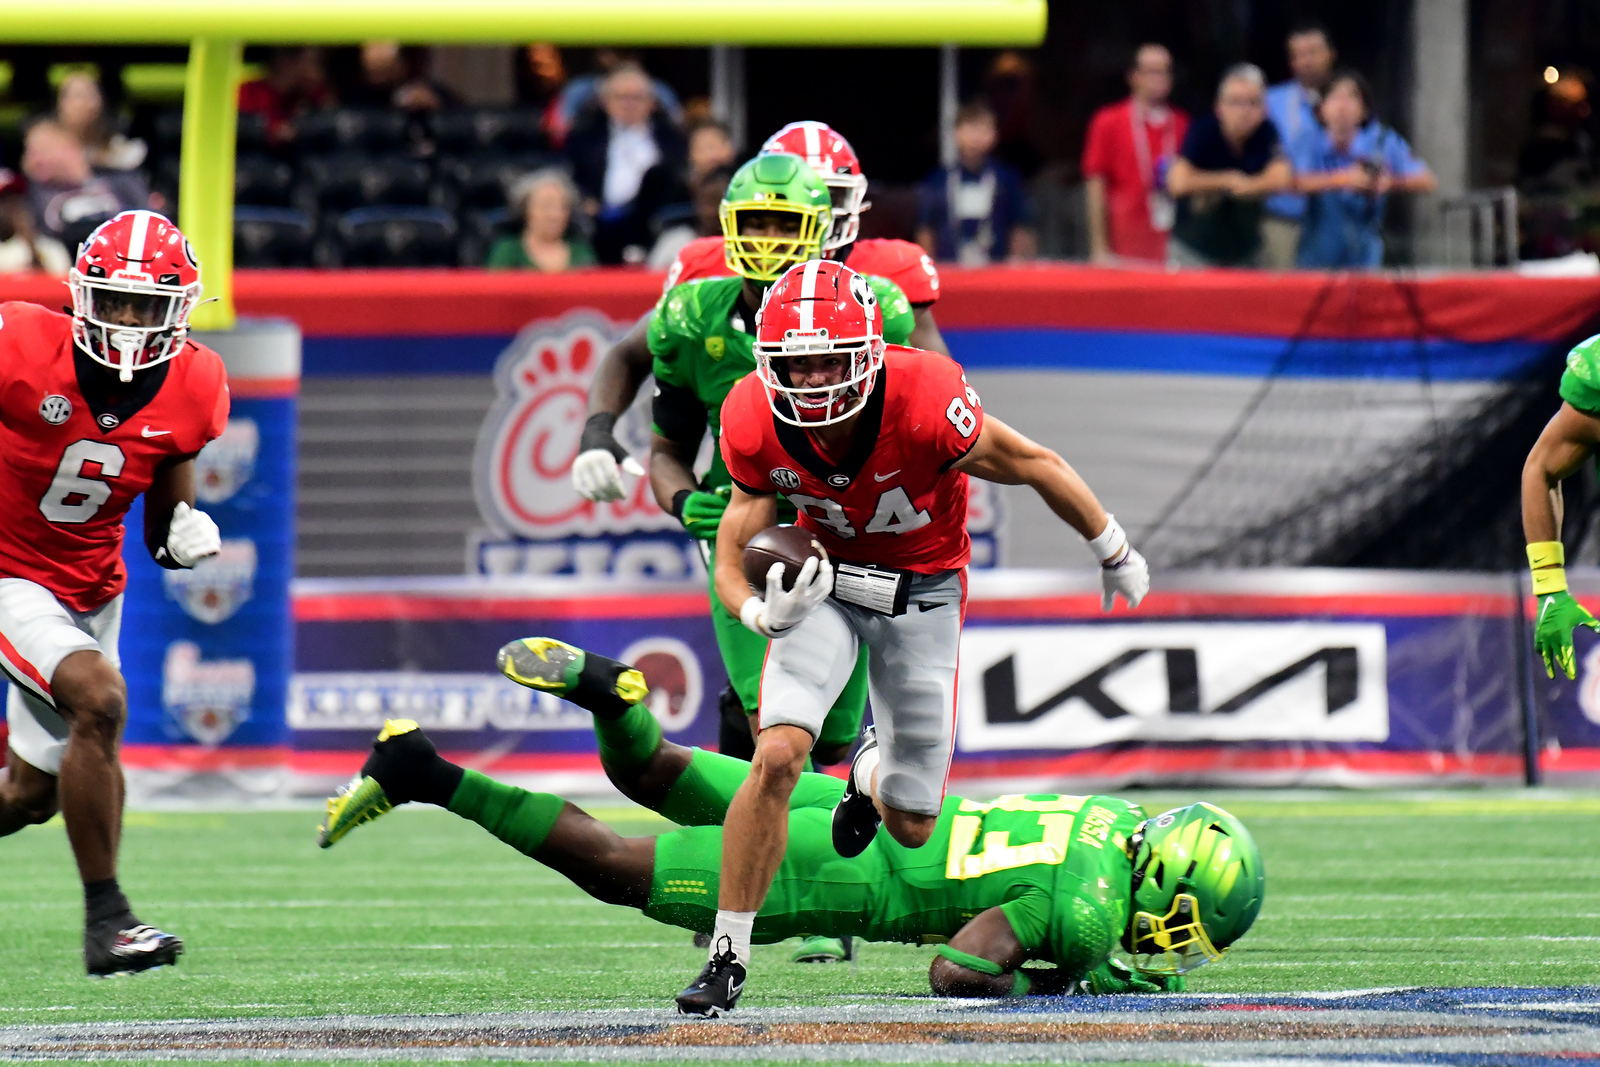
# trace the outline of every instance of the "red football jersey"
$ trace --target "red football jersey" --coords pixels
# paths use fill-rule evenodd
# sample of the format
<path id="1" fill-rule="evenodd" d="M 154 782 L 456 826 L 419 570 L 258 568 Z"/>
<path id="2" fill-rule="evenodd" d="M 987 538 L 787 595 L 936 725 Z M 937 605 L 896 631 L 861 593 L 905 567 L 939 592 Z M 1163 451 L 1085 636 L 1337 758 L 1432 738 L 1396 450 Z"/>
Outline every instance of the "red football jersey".
<path id="1" fill-rule="evenodd" d="M 940 284 L 936 267 L 919 245 L 896 239 L 868 239 L 854 242 L 843 262 L 858 273 L 884 278 L 894 282 L 915 307 L 938 301 Z M 697 238 L 682 248 L 667 274 L 665 289 L 700 278 L 723 277 L 732 275 L 725 262 L 723 239 L 719 236 Z"/>
<path id="2" fill-rule="evenodd" d="M 829 553 L 851 562 L 888 566 L 929 574 L 966 566 L 971 554 L 967 530 L 968 476 L 949 467 L 972 450 L 984 420 L 980 402 L 956 363 L 936 354 L 889 344 L 877 381 L 859 418 L 854 445 L 837 466 L 819 451 L 809 432 L 777 420 L 756 374 L 747 375 L 731 390 L 722 407 L 721 452 L 731 476 L 745 491 L 766 494 L 780 492 L 800 510 L 799 524 L 813 532 Z"/>
<path id="3" fill-rule="evenodd" d="M 123 519 L 134 499 L 150 487 L 159 464 L 171 457 L 192 455 L 223 432 L 231 404 L 222 360 L 215 352 L 190 341 L 176 357 L 140 375 L 136 394 L 109 408 L 93 385 L 94 407 L 79 386 L 79 363 L 114 387 L 114 373 L 75 353 L 70 318 L 30 303 L 0 303 L 0 510 L 0 577 L 24 578 L 44 586 L 75 611 L 89 611 L 122 592 L 127 575 L 122 558 Z"/>

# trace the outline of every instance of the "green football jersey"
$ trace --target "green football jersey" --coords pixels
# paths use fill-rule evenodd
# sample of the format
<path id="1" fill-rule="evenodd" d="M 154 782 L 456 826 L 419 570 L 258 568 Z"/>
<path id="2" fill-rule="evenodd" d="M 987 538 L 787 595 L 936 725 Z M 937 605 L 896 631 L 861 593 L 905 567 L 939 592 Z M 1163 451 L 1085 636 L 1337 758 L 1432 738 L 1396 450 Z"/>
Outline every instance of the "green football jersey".
<path id="1" fill-rule="evenodd" d="M 653 357 L 653 372 L 658 383 L 690 390 L 705 407 L 707 423 L 715 439 L 719 436 L 721 405 L 732 387 L 755 368 L 753 345 L 755 323 L 738 307 L 743 278 L 735 276 L 697 279 L 675 287 L 662 296 L 650 317 L 646 341 Z M 884 314 L 884 337 L 889 344 L 906 344 L 914 326 L 913 310 L 907 298 L 894 282 L 874 276 L 867 276 Z M 731 482 L 718 449 L 701 485 L 707 489 L 717 489 Z"/>
<path id="2" fill-rule="evenodd" d="M 882 832 L 856 860 L 841 859 L 831 846 L 831 804 L 843 787 L 841 782 L 814 806 L 791 808 L 788 844 L 776 878 L 755 922 L 754 940 L 765 944 L 801 934 L 856 935 L 870 940 L 914 942 L 949 938 L 978 913 L 1001 906 L 1030 958 L 1054 962 L 1078 979 L 1113 953 L 1129 918 L 1131 864 L 1124 846 L 1144 814 L 1136 805 L 1108 796 L 1029 795 L 1003 797 L 990 803 L 947 797 L 931 840 L 920 849 L 907 849 Z M 654 879 L 647 915 L 672 924 L 709 932 L 715 919 L 721 852 L 721 827 L 695 825 L 658 837 Z"/>
<path id="3" fill-rule="evenodd" d="M 1559 389 L 1561 398 L 1579 410 L 1591 415 L 1600 415 L 1600 335 L 1595 335 L 1576 345 L 1569 353 Z"/>

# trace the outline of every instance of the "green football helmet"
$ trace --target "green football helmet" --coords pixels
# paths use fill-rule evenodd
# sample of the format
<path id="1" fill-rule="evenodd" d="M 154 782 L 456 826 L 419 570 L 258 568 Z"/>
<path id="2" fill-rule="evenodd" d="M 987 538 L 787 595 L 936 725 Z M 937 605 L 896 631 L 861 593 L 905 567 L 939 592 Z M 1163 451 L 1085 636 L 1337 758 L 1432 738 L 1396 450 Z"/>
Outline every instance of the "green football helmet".
<path id="1" fill-rule="evenodd" d="M 719 210 L 727 266 L 732 272 L 754 281 L 773 282 L 793 265 L 821 256 L 822 244 L 832 225 L 831 198 L 828 188 L 802 157 L 788 153 L 772 153 L 756 156 L 733 175 Z M 776 235 L 749 234 L 741 232 L 756 213 L 795 216 L 792 232 Z"/>
<path id="2" fill-rule="evenodd" d="M 1131 840 L 1133 914 L 1123 940 L 1134 967 L 1149 974 L 1183 974 L 1218 958 L 1247 931 L 1260 911 L 1264 894 L 1264 869 L 1261 853 L 1251 834 L 1237 818 L 1217 806 L 1202 802 L 1164 812 L 1138 825 Z"/>

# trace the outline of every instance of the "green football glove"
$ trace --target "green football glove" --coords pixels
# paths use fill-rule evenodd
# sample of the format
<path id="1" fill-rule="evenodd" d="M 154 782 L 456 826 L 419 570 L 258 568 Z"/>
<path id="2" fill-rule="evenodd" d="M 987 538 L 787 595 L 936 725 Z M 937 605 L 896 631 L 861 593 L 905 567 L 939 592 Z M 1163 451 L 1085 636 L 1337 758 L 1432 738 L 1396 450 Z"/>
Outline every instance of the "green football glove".
<path id="1" fill-rule="evenodd" d="M 714 541 L 717 535 L 718 526 L 731 498 L 731 486 L 724 486 L 712 492 L 693 491 L 685 498 L 679 517 L 685 529 L 694 537 L 701 540 Z"/>
<path id="2" fill-rule="evenodd" d="M 1162 975 L 1146 974 L 1131 969 L 1120 961 L 1112 959 L 1089 972 L 1079 984 L 1079 992 L 1086 995 L 1175 993 L 1185 991 L 1186 983 L 1183 975 Z"/>
<path id="3" fill-rule="evenodd" d="M 1540 595 L 1534 635 L 1535 645 L 1544 662 L 1548 677 L 1555 678 L 1555 666 L 1559 665 L 1568 680 L 1576 678 L 1575 653 L 1572 634 L 1579 625 L 1600 631 L 1600 622 L 1564 589 Z"/>

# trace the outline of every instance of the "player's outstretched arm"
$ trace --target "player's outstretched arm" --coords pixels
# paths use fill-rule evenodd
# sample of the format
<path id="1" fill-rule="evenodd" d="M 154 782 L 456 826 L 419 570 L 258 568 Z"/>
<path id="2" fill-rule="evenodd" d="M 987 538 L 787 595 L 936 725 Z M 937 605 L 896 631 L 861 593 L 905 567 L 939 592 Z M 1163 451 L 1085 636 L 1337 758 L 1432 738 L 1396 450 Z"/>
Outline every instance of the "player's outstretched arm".
<path id="1" fill-rule="evenodd" d="M 1572 634 L 1579 624 L 1600 630 L 1600 623 L 1568 593 L 1564 567 L 1564 549 L 1560 539 L 1562 512 L 1561 483 L 1584 464 L 1600 444 L 1600 420 L 1565 402 L 1544 429 L 1525 462 L 1522 479 L 1522 514 L 1533 587 L 1539 605 L 1535 623 L 1535 645 L 1552 679 L 1558 665 L 1569 680 L 1575 678 L 1575 653 Z"/>
<path id="2" fill-rule="evenodd" d="M 145 496 L 145 542 L 153 560 L 166 569 L 192 568 L 200 560 L 219 552 L 221 548 L 220 532 L 214 521 L 204 512 L 193 508 L 195 500 L 194 455 L 168 460 L 157 472 Z"/>
<path id="3" fill-rule="evenodd" d="M 1110 611 L 1115 595 L 1121 592 L 1130 607 L 1137 607 L 1149 588 L 1148 568 L 1141 555 L 1131 547 L 1124 532 L 1073 468 L 1060 455 L 1026 437 L 990 414 L 986 416 L 973 448 L 953 468 L 999 484 L 1025 484 L 1034 490 L 1057 515 L 1088 541 L 1102 568 L 1103 608 Z"/>
<path id="4" fill-rule="evenodd" d="M 586 499 L 593 501 L 621 500 L 625 494 L 621 478 L 622 468 L 638 474 L 644 473 L 613 434 L 616 421 L 629 408 L 645 378 L 651 373 L 653 358 L 648 348 L 647 333 L 650 316 L 646 315 L 602 356 L 591 383 L 588 401 L 588 413 L 572 475 L 575 488 Z"/>

